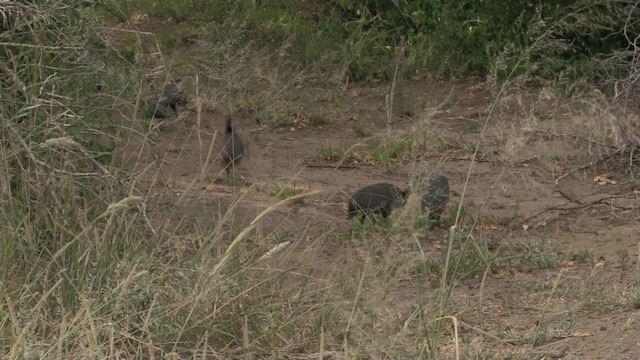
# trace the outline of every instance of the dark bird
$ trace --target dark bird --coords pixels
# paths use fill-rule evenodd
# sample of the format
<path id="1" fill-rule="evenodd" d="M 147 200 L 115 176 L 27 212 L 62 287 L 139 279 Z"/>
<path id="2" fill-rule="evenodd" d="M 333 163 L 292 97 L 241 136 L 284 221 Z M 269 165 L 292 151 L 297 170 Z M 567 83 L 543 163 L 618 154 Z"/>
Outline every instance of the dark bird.
<path id="1" fill-rule="evenodd" d="M 447 204 L 449 199 L 449 185 L 447 177 L 443 175 L 438 175 L 429 180 L 423 187 L 421 193 L 421 207 L 423 211 L 428 210 L 429 212 L 429 219 L 434 221 L 439 222 Z"/>
<path id="2" fill-rule="evenodd" d="M 244 154 L 244 144 L 242 140 L 235 130 L 232 125 L 232 120 L 230 115 L 227 115 L 225 123 L 226 127 L 225 131 L 223 152 L 222 153 L 222 158 L 223 164 L 228 175 L 232 173 L 240 162 Z"/>
<path id="3" fill-rule="evenodd" d="M 146 113 L 147 117 L 154 119 L 164 119 L 169 117 L 169 109 L 167 104 L 164 98 L 160 96 L 156 95 L 152 95 L 145 99 L 146 107 Z"/>
<path id="4" fill-rule="evenodd" d="M 404 204 L 407 195 L 407 191 L 401 189 L 395 185 L 387 183 L 378 183 L 366 186 L 355 192 L 349 201 L 348 206 L 348 218 L 350 219 L 356 216 L 360 216 L 360 222 L 363 223 L 365 218 L 370 215 L 378 213 L 385 218 L 389 216 L 394 209 Z"/>
<path id="5" fill-rule="evenodd" d="M 171 82 L 164 85 L 162 91 L 162 95 L 167 105 L 175 111 L 179 106 L 184 106 L 188 104 L 187 94 L 184 89 L 180 88 L 179 86 L 172 82 Z"/>
<path id="6" fill-rule="evenodd" d="M 154 94 L 150 95 L 145 99 L 146 107 L 146 114 L 148 118 L 165 119 L 177 113 L 178 107 L 187 105 L 188 101 L 186 92 L 173 82 L 163 84 L 161 91 L 155 90 Z"/>

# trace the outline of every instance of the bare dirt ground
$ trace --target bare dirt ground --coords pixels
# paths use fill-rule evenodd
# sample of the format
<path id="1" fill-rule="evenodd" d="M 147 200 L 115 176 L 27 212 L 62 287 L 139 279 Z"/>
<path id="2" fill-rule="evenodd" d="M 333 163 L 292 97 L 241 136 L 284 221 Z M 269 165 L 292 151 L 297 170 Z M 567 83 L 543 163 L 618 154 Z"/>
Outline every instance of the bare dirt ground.
<path id="1" fill-rule="evenodd" d="M 379 325 L 402 322 L 415 312 L 418 304 L 432 303 L 440 281 L 436 275 L 429 283 L 415 273 L 416 264 L 443 257 L 449 232 L 446 226 L 405 232 L 400 236 L 377 236 L 376 229 L 365 239 L 348 239 L 351 224 L 346 218 L 346 197 L 363 185 L 384 181 L 406 187 L 415 173 L 440 171 L 449 178 L 452 194 L 445 223 L 451 225 L 457 205 L 462 202 L 468 215 L 458 227 L 467 232 L 475 218 L 480 219 L 472 234 L 490 249 L 518 248 L 521 256 L 532 260 L 525 265 L 509 263 L 503 252 L 475 271 L 466 267 L 452 294 L 450 312 L 460 320 L 461 351 L 470 358 L 640 359 L 640 302 L 635 288 L 638 277 L 638 254 L 637 193 L 626 168 L 600 162 L 580 169 L 598 156 L 588 156 L 587 146 L 577 140 L 584 120 L 580 110 L 567 100 L 530 95 L 497 104 L 486 86 L 476 81 L 439 82 L 415 80 L 403 82 L 401 95 L 409 117 L 393 116 L 389 123 L 384 104 L 388 86 L 366 85 L 351 86 L 342 92 L 342 100 L 354 111 L 320 126 L 305 122 L 275 129 L 258 123 L 255 115 L 237 113 L 235 127 L 247 144 L 247 154 L 238 171 L 246 179 L 234 188 L 215 159 L 205 165 L 210 150 L 212 159 L 218 158 L 225 108 L 189 113 L 184 120 L 164 126 L 149 142 L 132 137 L 121 141 L 117 158 L 133 170 L 154 173 L 155 182 L 143 181 L 149 192 L 148 212 L 158 233 L 170 233 L 177 238 L 215 227 L 237 198 L 241 197 L 228 225 L 233 229 L 242 229 L 261 211 L 278 201 L 273 190 L 289 186 L 304 191 L 322 191 L 295 206 L 285 205 L 268 214 L 256 231 L 264 243 L 251 245 L 268 249 L 289 240 L 283 250 L 255 267 L 282 270 L 290 282 L 323 288 L 344 281 L 353 256 L 372 258 L 370 266 L 385 266 L 384 256 L 400 259 L 407 266 L 396 268 L 386 280 L 372 281 L 379 293 L 368 300 L 380 317 Z M 372 137 L 391 138 L 415 134 L 428 140 L 422 150 L 395 161 L 390 170 L 366 161 L 344 163 L 322 159 L 318 149 L 323 146 L 354 146 L 366 155 L 366 140 Z M 321 110 L 324 106 L 322 94 L 333 90 L 313 90 L 309 96 L 293 100 Z M 410 222 L 411 210 L 401 208 L 392 215 L 392 222 Z M 453 340 L 444 340 L 441 353 L 455 359 Z M 176 242 L 169 244 L 172 256 L 187 256 Z M 593 178 L 606 173 L 615 183 L 598 184 Z M 481 146 L 473 164 L 473 152 L 477 142 Z M 465 191 L 465 183 L 471 165 L 472 171 Z"/>

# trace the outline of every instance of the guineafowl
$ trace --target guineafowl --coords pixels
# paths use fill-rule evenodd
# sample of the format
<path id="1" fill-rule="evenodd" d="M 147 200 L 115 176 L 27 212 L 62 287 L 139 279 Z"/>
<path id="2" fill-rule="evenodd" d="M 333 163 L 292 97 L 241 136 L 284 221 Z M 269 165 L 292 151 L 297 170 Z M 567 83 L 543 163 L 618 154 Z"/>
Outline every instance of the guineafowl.
<path id="1" fill-rule="evenodd" d="M 438 175 L 426 182 L 421 191 L 421 207 L 423 211 L 429 209 L 429 219 L 434 221 L 439 222 L 449 199 L 449 185 L 447 177 L 443 175 Z"/>
<path id="2" fill-rule="evenodd" d="M 222 158 L 223 164 L 228 175 L 232 173 L 240 162 L 244 154 L 244 143 L 233 127 L 231 116 L 228 115 L 225 122 L 226 126 Z"/>
<path id="3" fill-rule="evenodd" d="M 182 106 L 187 105 L 188 101 L 186 92 L 184 90 L 174 83 L 171 82 L 164 85 L 162 91 L 162 96 L 165 100 L 168 106 L 172 108 L 175 112 L 178 106 Z"/>
<path id="4" fill-rule="evenodd" d="M 363 223 L 365 218 L 369 215 L 379 213 L 385 218 L 396 208 L 403 205 L 407 195 L 407 191 L 401 189 L 395 185 L 387 183 L 378 183 L 366 186 L 355 192 L 349 201 L 348 206 L 348 218 L 352 218 L 356 216 L 360 216 L 360 222 Z"/>
<path id="5" fill-rule="evenodd" d="M 153 95 L 145 98 L 146 108 L 146 113 L 147 117 L 154 119 L 164 119 L 169 117 L 169 110 L 167 106 L 166 100 L 162 97 L 157 95 Z"/>

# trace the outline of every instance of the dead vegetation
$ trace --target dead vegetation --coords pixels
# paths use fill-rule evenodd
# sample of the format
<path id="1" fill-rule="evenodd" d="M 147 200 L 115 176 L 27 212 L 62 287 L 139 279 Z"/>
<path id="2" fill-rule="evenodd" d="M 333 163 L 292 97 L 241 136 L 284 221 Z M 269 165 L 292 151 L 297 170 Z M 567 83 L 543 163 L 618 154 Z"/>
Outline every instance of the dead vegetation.
<path id="1" fill-rule="evenodd" d="M 634 357 L 637 352 L 640 246 L 636 238 L 637 189 L 634 181 L 637 113 L 628 104 L 597 89 L 577 95 L 553 86 L 523 88 L 524 78 L 503 81 L 437 81 L 392 76 L 392 83 L 344 84 L 338 72 L 295 64 L 287 55 L 288 43 L 279 44 L 276 58 L 246 39 L 243 27 L 226 29 L 233 37 L 208 28 L 190 38 L 196 45 L 166 51 L 163 35 L 181 27 L 146 16 L 120 26 L 102 27 L 90 11 L 78 14 L 62 3 L 30 5 L 2 5 L 3 25 L 14 30 L 3 33 L 2 73 L 1 214 L 0 326 L 3 358 L 280 358 L 285 359 L 390 358 L 497 359 Z M 423 175 L 444 172 L 450 180 L 451 199 L 439 227 L 427 221 L 412 198 L 386 220 L 361 224 L 346 220 L 347 196 L 362 186 L 383 180 L 406 187 Z M 163 83 L 174 77 L 183 79 L 190 98 L 190 110 L 157 128 L 139 109 L 152 81 Z M 230 110 L 238 110 L 234 124 L 242 133 L 247 155 L 238 166 L 247 179 L 232 186 L 219 163 L 224 115 Z M 201 40 L 216 35 L 217 42 Z"/>

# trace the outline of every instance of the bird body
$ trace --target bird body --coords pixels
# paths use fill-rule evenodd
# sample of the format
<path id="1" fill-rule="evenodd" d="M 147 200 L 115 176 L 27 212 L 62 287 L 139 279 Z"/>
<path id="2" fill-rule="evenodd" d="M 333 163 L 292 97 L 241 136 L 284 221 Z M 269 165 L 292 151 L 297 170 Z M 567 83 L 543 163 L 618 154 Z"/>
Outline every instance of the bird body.
<path id="1" fill-rule="evenodd" d="M 226 129 L 225 127 L 224 145 L 222 155 L 222 160 L 227 174 L 230 174 L 240 162 L 244 154 L 244 143 L 233 127 L 231 116 L 227 116 L 225 123 Z"/>
<path id="2" fill-rule="evenodd" d="M 186 105 L 188 102 L 186 92 L 174 83 L 168 83 L 162 86 L 161 92 L 156 91 L 156 93 L 148 96 L 145 100 L 147 109 L 147 117 L 158 119 L 165 119 L 171 116 L 173 110 L 174 114 L 178 111 L 178 107 Z"/>
<path id="3" fill-rule="evenodd" d="M 366 186 L 355 192 L 349 201 L 348 206 L 348 218 L 352 218 L 359 215 L 361 223 L 364 222 L 365 217 L 369 215 L 379 213 L 385 218 L 396 208 L 403 205 L 408 191 L 401 189 L 395 185 L 387 183 L 378 183 Z"/>
<path id="4" fill-rule="evenodd" d="M 166 104 L 174 110 L 176 110 L 178 106 L 182 106 L 187 105 L 188 101 L 186 92 L 174 83 L 171 82 L 164 85 L 162 91 L 162 96 L 165 100 Z"/>
<path id="5" fill-rule="evenodd" d="M 438 175 L 426 182 L 421 191 L 421 207 L 423 211 L 428 210 L 430 219 L 439 222 L 443 212 L 449 199 L 449 185 L 447 177 L 443 175 Z"/>
<path id="6" fill-rule="evenodd" d="M 166 101 L 161 96 L 153 95 L 146 98 L 145 100 L 147 111 L 147 117 L 154 119 L 164 119 L 169 117 L 169 110 Z"/>

